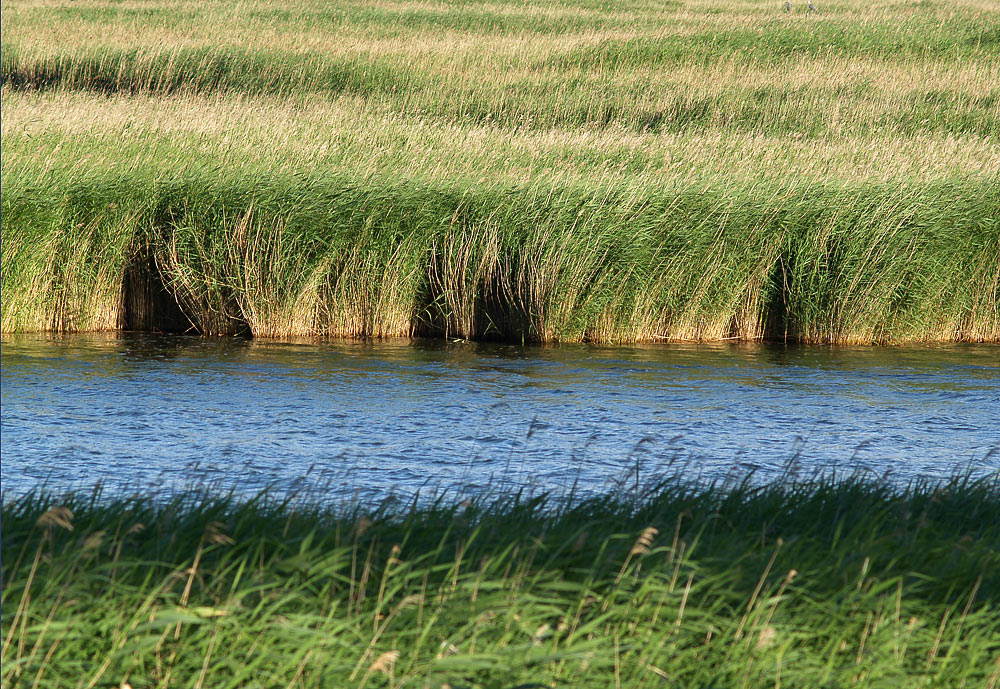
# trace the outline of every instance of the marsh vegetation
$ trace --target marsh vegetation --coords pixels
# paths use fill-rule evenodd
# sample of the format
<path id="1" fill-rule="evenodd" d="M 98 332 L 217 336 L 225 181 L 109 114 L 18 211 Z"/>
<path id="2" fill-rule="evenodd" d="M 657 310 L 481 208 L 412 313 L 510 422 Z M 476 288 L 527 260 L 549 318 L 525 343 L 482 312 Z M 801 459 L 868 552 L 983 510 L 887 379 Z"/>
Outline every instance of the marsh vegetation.
<path id="1" fill-rule="evenodd" d="M 5 686 L 260 687 L 783 687 L 996 687 L 1000 678 L 1000 486 L 995 477 L 902 487 L 860 479 L 698 485 L 674 477 L 583 500 L 506 493 L 408 503 L 388 501 L 375 509 L 329 504 L 320 493 L 239 499 L 205 490 L 125 497 L 83 493 L 26 495 L 3 503 L 3 679 Z"/>
<path id="2" fill-rule="evenodd" d="M 548 0 L 245 0 L 52 3 L 0 0 L 2 332 L 157 331 L 270 338 L 439 336 L 524 343 L 761 340 L 864 344 L 927 341 L 1000 341 L 1000 7 L 995 0 L 824 0 L 818 13 L 782 12 L 779 2 Z M 678 475 L 655 479 L 634 452 L 635 472 L 611 489 L 556 494 L 498 484 L 494 491 L 341 505 L 315 489 L 228 494 L 210 486 L 135 493 L 33 488 L 2 496 L 2 686 L 67 688 L 266 687 L 585 688 L 1000 687 L 1000 476 L 984 471 L 941 481 L 893 482 L 860 477 L 711 482 Z M 161 344 L 114 350 L 85 375 L 106 377 L 118 403 L 119 375 L 139 390 L 126 361 L 153 362 L 147 393 L 104 408 L 117 437 L 149 437 L 177 400 L 193 415 Z M 72 418 L 73 404 L 93 405 L 97 384 L 66 393 L 72 372 L 45 344 L 45 365 L 21 361 L 25 416 L 10 414 L 12 367 L 5 361 L 5 423 Z M 936 433 L 981 432 L 973 414 L 931 418 Z M 965 396 L 944 390 L 941 403 L 989 407 L 990 381 Z M 356 394 L 335 366 L 314 366 L 328 386 Z M 291 441 L 274 433 L 276 416 L 260 415 L 269 436 L 257 454 Z M 57 413 L 38 412 L 37 390 L 60 400 Z M 200 417 L 185 432 L 209 436 Z"/>
<path id="3" fill-rule="evenodd" d="M 454 3 L 288 2 L 111 4 L 84 0 L 63 7 L 4 0 L 2 26 L 3 331 L 152 329 L 265 336 L 318 335 L 360 337 L 427 335 L 524 341 L 642 341 L 770 338 L 841 343 L 1000 339 L 1000 67 L 995 2 L 830 2 L 811 18 L 760 2 L 729 3 L 723 13 L 713 3 L 471 2 Z"/>

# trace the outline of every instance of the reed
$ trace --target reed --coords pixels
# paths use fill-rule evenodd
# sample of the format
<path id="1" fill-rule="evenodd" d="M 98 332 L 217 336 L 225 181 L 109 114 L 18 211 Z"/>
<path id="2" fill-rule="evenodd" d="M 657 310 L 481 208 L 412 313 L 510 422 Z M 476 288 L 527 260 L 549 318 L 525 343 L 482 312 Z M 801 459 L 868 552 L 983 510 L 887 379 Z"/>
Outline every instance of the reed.
<path id="1" fill-rule="evenodd" d="M 59 9 L 7 0 L 4 4 L 1 76 L 4 84 L 20 88 L 54 88 L 114 92 L 289 94 L 308 92 L 356 94 L 392 105 L 393 109 L 459 121 L 545 128 L 617 124 L 636 130 L 675 131 L 704 127 L 784 133 L 896 131 L 997 134 L 996 3 L 965 2 L 942 6 L 879 2 L 864 7 L 832 1 L 819 18 L 783 17 L 778 7 L 756 2 L 730 6 L 721 14 L 711 2 L 657 5 L 637 3 L 615 8 L 536 1 L 520 6 L 484 2 L 408 7 L 389 2 L 348 2 L 329 9 L 304 0 L 292 3 L 258 0 L 233 8 L 175 3 L 120 12 L 93 1 Z"/>
<path id="2" fill-rule="evenodd" d="M 707 485 L 672 478 L 582 500 L 498 493 L 477 497 L 351 507 L 325 504 L 319 494 L 239 499 L 202 490 L 158 495 L 111 496 L 95 493 L 36 493 L 3 501 L 3 680 L 6 685 L 79 686 L 357 687 L 674 686 L 710 687 L 841 686 L 987 687 L 997 683 L 1000 619 L 994 602 L 1000 594 L 1000 485 L 996 476 L 904 487 L 858 479 Z"/>
<path id="3" fill-rule="evenodd" d="M 4 330 L 129 328 L 126 309 L 133 272 L 145 270 L 171 295 L 194 330 L 212 334 L 367 336 L 447 335 L 452 337 L 607 342 L 664 339 L 780 338 L 838 343 L 997 339 L 1000 239 L 997 227 L 998 187 L 988 183 L 917 185 L 912 188 L 763 186 L 721 191 L 683 185 L 652 191 L 616 186 L 485 186 L 337 176 L 309 180 L 287 177 L 220 180 L 204 174 L 163 182 L 92 173 L 81 188 L 40 205 L 38 189 L 6 185 L 4 198 Z"/>
<path id="4" fill-rule="evenodd" d="M 1000 340 L 1000 167 L 994 2 L 829 4 L 814 18 L 747 1 L 717 12 L 712 3 L 637 3 L 611 8 L 597 3 L 340 3 L 335 8 L 305 0 L 112 7 L 84 0 L 62 8 L 4 0 L 2 22 L 3 331 L 155 329 L 263 336 L 393 337 L 418 334 L 544 342 L 746 339 L 772 338 L 839 343 Z"/>

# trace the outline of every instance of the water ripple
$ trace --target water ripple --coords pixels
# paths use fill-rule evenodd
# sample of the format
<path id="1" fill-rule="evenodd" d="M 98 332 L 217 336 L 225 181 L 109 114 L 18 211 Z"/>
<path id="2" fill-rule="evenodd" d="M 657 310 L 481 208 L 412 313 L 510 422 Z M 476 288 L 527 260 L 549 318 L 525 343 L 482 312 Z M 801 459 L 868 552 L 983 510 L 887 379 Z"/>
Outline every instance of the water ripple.
<path id="1" fill-rule="evenodd" d="M 322 485 L 345 494 L 386 495 L 507 483 L 549 490 L 601 490 L 638 470 L 647 477 L 682 467 L 689 476 L 724 478 L 732 471 L 754 471 L 760 479 L 782 476 L 795 456 L 797 471 L 862 469 L 900 481 L 944 477 L 957 470 L 999 470 L 1000 346 L 980 345 L 891 349 L 726 345 L 600 348 L 583 346 L 537 348 L 467 343 L 413 342 L 311 344 L 146 336 L 120 338 L 82 335 L 69 337 L 3 336 L 2 344 L 2 436 L 0 471 L 4 493 L 28 490 L 44 481 L 53 487 L 95 483 L 126 487 L 142 481 L 173 486 L 203 480 L 252 492 L 269 485 L 284 489 Z"/>

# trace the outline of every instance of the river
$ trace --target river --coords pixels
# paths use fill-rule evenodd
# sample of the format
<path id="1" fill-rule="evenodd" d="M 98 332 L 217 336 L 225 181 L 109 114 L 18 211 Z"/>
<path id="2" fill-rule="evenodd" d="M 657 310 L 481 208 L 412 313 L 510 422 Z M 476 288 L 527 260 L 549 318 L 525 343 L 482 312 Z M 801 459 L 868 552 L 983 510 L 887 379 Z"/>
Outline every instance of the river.
<path id="1" fill-rule="evenodd" d="M 940 480 L 959 470 L 979 474 L 1000 471 L 1000 345 L 907 346 L 890 348 L 723 344 L 598 347 L 582 345 L 543 347 L 444 341 L 292 342 L 143 335 L 5 335 L 2 339 L 2 488 L 6 497 L 40 487 L 88 488 L 99 482 L 109 491 L 175 488 L 195 484 L 236 491 L 311 491 L 337 498 L 427 495 L 444 489 L 456 494 L 501 486 L 583 494 L 609 489 L 630 490 L 673 472 L 695 480 L 730 480 L 750 474 L 759 482 L 785 476 L 861 472 L 887 481 Z"/>

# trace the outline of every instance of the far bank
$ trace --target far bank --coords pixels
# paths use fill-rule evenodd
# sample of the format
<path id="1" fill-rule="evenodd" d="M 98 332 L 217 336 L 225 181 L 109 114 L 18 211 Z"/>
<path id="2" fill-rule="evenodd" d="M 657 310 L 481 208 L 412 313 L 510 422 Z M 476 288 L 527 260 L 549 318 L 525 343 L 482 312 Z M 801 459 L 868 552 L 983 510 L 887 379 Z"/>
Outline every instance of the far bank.
<path id="1" fill-rule="evenodd" d="M 166 181 L 147 169 L 120 172 L 113 167 L 63 181 L 53 175 L 48 186 L 5 176 L 3 191 L 3 332 L 139 330 L 281 337 L 314 336 L 364 338 L 425 336 L 529 342 L 623 342 L 757 340 L 869 344 L 1000 340 L 1000 187 L 986 178 L 908 185 L 674 184 L 646 189 L 628 185 L 479 184 L 454 181 L 348 176 L 247 175 L 189 171 Z"/>

